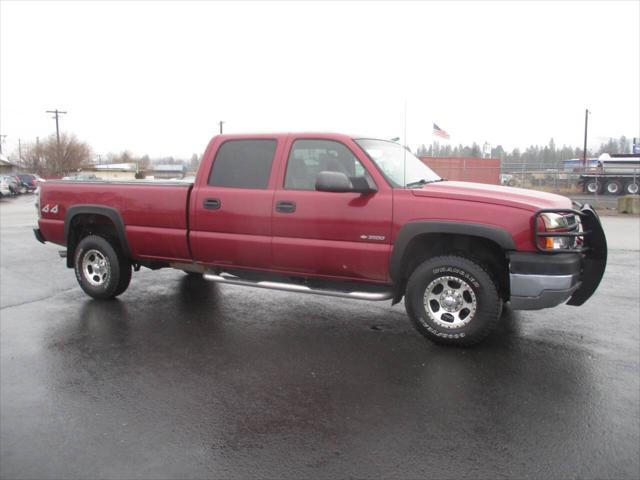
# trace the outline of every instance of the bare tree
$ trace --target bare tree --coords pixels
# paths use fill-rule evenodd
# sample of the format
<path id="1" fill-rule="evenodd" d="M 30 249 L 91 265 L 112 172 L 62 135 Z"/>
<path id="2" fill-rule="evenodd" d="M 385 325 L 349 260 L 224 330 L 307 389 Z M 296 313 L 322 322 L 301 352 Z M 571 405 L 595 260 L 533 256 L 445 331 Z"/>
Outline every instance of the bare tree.
<path id="1" fill-rule="evenodd" d="M 43 151 L 43 145 L 37 142 L 31 142 L 22 144 L 22 159 L 21 163 L 25 171 L 35 173 L 42 175 L 46 173 L 45 162 Z"/>
<path id="2" fill-rule="evenodd" d="M 76 171 L 89 162 L 91 155 L 91 150 L 88 144 L 80 141 L 73 135 L 64 133 L 60 135 L 60 141 L 59 146 L 55 135 L 51 135 L 42 145 L 43 155 L 45 162 L 45 168 L 47 173 L 53 175 L 64 175 Z"/>

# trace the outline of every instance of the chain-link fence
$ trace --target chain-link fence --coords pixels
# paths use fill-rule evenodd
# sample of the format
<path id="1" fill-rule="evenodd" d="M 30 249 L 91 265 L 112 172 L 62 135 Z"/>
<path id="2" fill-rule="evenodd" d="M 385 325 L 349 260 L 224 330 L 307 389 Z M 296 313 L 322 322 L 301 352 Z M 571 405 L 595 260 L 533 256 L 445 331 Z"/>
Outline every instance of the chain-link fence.
<path id="1" fill-rule="evenodd" d="M 523 164 L 522 168 L 515 168 L 501 169 L 500 182 L 503 185 L 513 186 L 523 188 L 546 190 L 571 191 L 579 192 L 583 189 L 579 185 L 580 173 L 561 171 L 553 169 L 533 169 Z"/>
<path id="2" fill-rule="evenodd" d="M 514 164 L 501 164 L 495 159 L 441 159 L 423 158 L 423 161 L 445 179 L 509 186 L 560 194 L 582 202 L 587 202 L 598 208 L 616 209 L 618 195 L 626 194 L 637 194 L 640 182 L 640 168 L 630 168 L 626 166 L 618 173 L 605 173 L 594 167 L 566 169 L 545 165 L 534 165 L 530 163 Z"/>

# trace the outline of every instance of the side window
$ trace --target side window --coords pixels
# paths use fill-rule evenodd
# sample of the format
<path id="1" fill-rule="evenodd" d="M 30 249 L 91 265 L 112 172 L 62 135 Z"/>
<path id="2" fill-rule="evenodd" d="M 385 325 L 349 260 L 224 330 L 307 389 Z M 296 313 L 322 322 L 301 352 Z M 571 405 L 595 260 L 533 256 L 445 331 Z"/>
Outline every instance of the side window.
<path id="1" fill-rule="evenodd" d="M 214 186 L 244 188 L 263 189 L 267 188 L 276 147 L 276 140 L 262 139 L 254 140 L 230 140 L 223 143 L 217 151 L 209 177 L 208 184 Z"/>
<path id="2" fill-rule="evenodd" d="M 357 176 L 366 176 L 369 182 L 373 182 L 362 165 L 348 148 L 339 142 L 328 140 L 296 140 L 293 144 L 288 158 L 284 184 L 284 189 L 315 190 L 316 177 L 320 171 L 332 171 L 341 172 L 350 177 Z"/>

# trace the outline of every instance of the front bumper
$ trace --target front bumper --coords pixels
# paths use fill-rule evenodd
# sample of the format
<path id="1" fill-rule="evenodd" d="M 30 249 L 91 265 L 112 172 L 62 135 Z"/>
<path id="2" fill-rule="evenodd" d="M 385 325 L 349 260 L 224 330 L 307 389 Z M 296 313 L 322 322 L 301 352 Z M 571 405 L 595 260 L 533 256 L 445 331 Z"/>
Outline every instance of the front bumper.
<path id="1" fill-rule="evenodd" d="M 510 256 L 510 275 L 511 307 L 515 310 L 536 310 L 555 306 L 569 299 L 580 286 L 580 273 L 582 260 L 578 254 L 564 254 L 562 259 L 564 263 L 556 263 L 540 254 L 517 253 Z M 526 266 L 530 267 L 534 260 L 544 260 L 544 273 L 536 273 L 536 269 L 527 271 Z"/>
<path id="2" fill-rule="evenodd" d="M 582 222 L 584 245 L 580 250 L 569 253 L 529 253 L 515 252 L 510 255 L 510 299 L 512 310 L 536 310 L 556 306 L 568 300 L 567 305 L 579 306 L 586 302 L 597 289 L 606 268 L 607 252 L 606 238 L 597 214 L 590 206 L 586 205 L 579 211 L 574 212 L 580 216 Z"/>

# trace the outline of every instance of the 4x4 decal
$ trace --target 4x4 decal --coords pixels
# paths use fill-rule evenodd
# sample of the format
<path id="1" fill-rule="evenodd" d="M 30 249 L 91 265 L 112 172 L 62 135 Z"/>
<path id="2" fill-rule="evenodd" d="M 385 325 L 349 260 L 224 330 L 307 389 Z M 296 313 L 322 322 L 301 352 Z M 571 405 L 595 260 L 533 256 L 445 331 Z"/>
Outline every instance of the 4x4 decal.
<path id="1" fill-rule="evenodd" d="M 57 214 L 59 210 L 59 206 L 60 205 L 56 204 L 50 206 L 50 204 L 47 204 L 40 210 L 44 213 L 48 213 Z"/>

